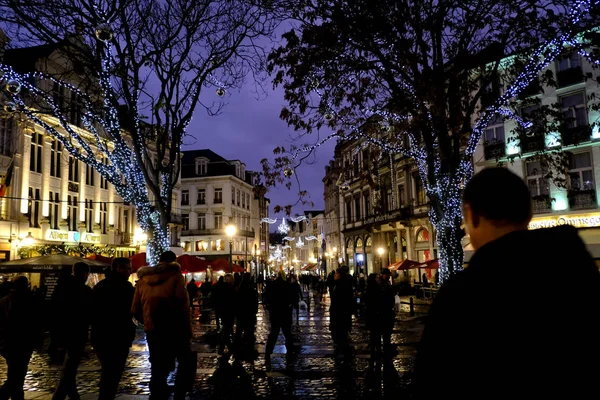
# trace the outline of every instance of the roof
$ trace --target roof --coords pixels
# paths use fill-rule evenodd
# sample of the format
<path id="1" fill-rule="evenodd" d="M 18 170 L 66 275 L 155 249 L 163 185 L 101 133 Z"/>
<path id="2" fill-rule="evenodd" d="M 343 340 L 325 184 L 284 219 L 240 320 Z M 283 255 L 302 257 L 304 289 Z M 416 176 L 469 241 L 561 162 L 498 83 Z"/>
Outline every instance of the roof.
<path id="1" fill-rule="evenodd" d="M 181 177 L 182 179 L 189 178 L 204 177 L 225 176 L 229 175 L 238 178 L 249 184 L 252 184 L 252 173 L 248 173 L 251 171 L 245 171 L 245 175 L 243 179 L 236 176 L 236 166 L 234 163 L 238 162 L 244 164 L 239 160 L 228 160 L 209 149 L 199 149 L 201 150 L 184 151 L 182 159 Z M 196 173 L 196 159 L 203 158 L 208 160 L 206 173 L 201 175 Z"/>
<path id="2" fill-rule="evenodd" d="M 184 151 L 183 153 L 182 164 L 194 164 L 196 158 L 200 158 L 202 157 L 206 158 L 211 162 L 223 161 L 227 161 L 226 159 L 209 149 L 199 149 L 201 150 Z"/>
<path id="3" fill-rule="evenodd" d="M 48 44 L 30 47 L 7 49 L 5 50 L 3 62 L 13 67 L 18 72 L 30 72 L 34 71 L 37 60 L 49 57 L 60 45 L 55 43 L 53 44 Z"/>

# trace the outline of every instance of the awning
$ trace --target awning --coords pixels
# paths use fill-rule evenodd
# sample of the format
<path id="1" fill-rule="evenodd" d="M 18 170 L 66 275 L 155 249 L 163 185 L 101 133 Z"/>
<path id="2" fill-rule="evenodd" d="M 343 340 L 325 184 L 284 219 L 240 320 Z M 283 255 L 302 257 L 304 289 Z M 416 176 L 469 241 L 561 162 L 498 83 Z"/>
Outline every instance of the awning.
<path id="1" fill-rule="evenodd" d="M 208 267 L 211 267 L 213 271 L 222 271 L 227 273 L 231 271 L 230 270 L 229 261 L 226 259 L 221 258 L 209 261 L 206 261 Z M 234 264 L 231 272 L 238 272 L 242 273 L 245 272 L 245 269 L 239 265 Z"/>
<path id="2" fill-rule="evenodd" d="M 407 270 L 412 269 L 419 268 L 420 263 L 416 261 L 405 259 L 405 260 L 391 264 L 387 267 L 390 271 Z"/>
<path id="3" fill-rule="evenodd" d="M 426 268 L 435 269 L 439 269 L 439 262 L 438 258 L 437 258 L 425 262 L 420 265 L 419 268 Z"/>
<path id="4" fill-rule="evenodd" d="M 55 271 L 59 271 L 65 268 L 71 267 L 78 262 L 84 262 L 90 266 L 90 272 L 100 273 L 104 272 L 111 264 L 102 261 L 83 258 L 70 256 L 65 254 L 55 254 L 53 255 L 39 256 L 4 262 L 0 264 L 0 272 L 32 272 Z"/>
<path id="5" fill-rule="evenodd" d="M 208 266 L 208 261 L 200 260 L 198 257 L 187 254 L 177 257 L 177 263 L 179 263 L 181 267 L 182 272 L 205 272 Z"/>
<path id="6" fill-rule="evenodd" d="M 316 270 L 317 264 L 312 263 L 314 264 L 308 264 L 300 269 L 303 271 L 313 271 L 315 268 Z"/>
<path id="7" fill-rule="evenodd" d="M 132 267 L 132 272 L 136 272 L 140 267 L 147 266 L 148 264 L 146 260 L 146 253 L 142 252 L 129 257 L 131 261 Z"/>

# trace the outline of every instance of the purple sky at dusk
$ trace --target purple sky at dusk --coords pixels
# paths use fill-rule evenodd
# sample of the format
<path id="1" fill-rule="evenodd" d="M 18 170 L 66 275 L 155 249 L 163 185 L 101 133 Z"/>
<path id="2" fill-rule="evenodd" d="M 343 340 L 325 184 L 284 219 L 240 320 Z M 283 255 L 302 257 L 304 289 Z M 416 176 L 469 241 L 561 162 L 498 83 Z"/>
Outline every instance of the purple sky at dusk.
<path id="1" fill-rule="evenodd" d="M 285 122 L 279 119 L 279 114 L 284 103 L 282 89 L 272 90 L 270 79 L 264 86 L 268 93 L 267 99 L 257 100 L 251 84 L 246 84 L 241 91 L 234 90 L 225 97 L 227 103 L 219 116 L 209 116 L 203 107 L 199 107 L 188 129 L 189 138 L 185 139 L 183 151 L 208 148 L 227 159 L 238 159 L 245 163 L 248 170 L 260 170 L 260 160 L 264 158 L 274 159 L 273 148 L 280 146 L 288 147 L 291 142 L 290 135 L 296 134 Z M 325 167 L 333 157 L 334 141 L 330 141 L 317 150 L 314 163 L 310 165 L 303 164 L 297 171 L 303 189 L 308 191 L 315 206 L 297 204 L 293 209 L 293 213 L 301 213 L 305 210 L 324 208 L 323 189 L 322 181 L 325 171 Z M 295 185 L 289 190 L 283 186 L 271 189 L 267 195 L 271 200 L 271 205 L 296 204 L 298 189 L 295 179 L 291 179 Z M 215 91 L 211 88 L 205 88 L 204 99 Z M 280 217 L 284 215 L 273 216 L 271 206 L 271 217 Z"/>

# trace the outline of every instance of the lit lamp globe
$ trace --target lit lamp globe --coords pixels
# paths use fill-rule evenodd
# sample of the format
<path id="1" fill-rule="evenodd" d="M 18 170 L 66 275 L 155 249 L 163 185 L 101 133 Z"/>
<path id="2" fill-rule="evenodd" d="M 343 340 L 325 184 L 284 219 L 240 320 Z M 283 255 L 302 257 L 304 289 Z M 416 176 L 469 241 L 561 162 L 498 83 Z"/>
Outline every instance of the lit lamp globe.
<path id="1" fill-rule="evenodd" d="M 236 227 L 233 225 L 227 225 L 225 229 L 225 232 L 228 237 L 231 238 L 236 234 Z"/>
<path id="2" fill-rule="evenodd" d="M 34 239 L 30 232 L 29 232 L 27 236 L 22 240 L 23 245 L 28 247 L 34 244 Z"/>
<path id="3" fill-rule="evenodd" d="M 378 255 L 381 256 L 384 254 L 385 250 L 381 247 L 380 246 L 377 250 Z"/>

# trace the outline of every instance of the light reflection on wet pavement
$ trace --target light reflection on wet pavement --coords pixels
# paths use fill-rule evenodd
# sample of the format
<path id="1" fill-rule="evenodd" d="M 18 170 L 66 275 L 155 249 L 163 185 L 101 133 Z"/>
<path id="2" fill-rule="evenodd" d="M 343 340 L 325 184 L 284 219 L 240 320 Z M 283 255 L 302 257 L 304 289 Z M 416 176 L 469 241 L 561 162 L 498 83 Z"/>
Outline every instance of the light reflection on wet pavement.
<path id="1" fill-rule="evenodd" d="M 198 352 L 197 374 L 191 398 L 204 399 L 220 398 L 319 399 L 351 399 L 398 398 L 407 392 L 417 343 L 420 338 L 423 326 L 422 318 L 411 318 L 404 308 L 398 315 L 392 338 L 399 353 L 380 371 L 374 370 L 369 366 L 368 333 L 361 317 L 354 318 L 350 338 L 355 350 L 353 358 L 348 362 L 335 357 L 329 330 L 329 303 L 321 302 L 307 311 L 301 310 L 299 323 L 294 322 L 293 331 L 296 344 L 300 350 L 299 354 L 291 360 L 286 360 L 283 336 L 280 336 L 272 358 L 272 372 L 266 372 L 264 360 L 264 348 L 268 331 L 263 308 L 259 307 L 256 347 L 258 354 L 253 363 L 245 361 L 238 363 L 228 362 L 216 354 L 218 338 L 214 321 L 198 321 L 199 313 L 195 308 L 193 349 Z M 121 398 L 145 396 L 149 395 L 150 364 L 143 331 L 139 331 L 131 350 L 119 390 Z M 31 360 L 25 384 L 26 398 L 43 400 L 49 398 L 59 378 L 60 365 L 51 365 L 46 351 L 35 351 Z M 83 400 L 96 399 L 100 375 L 100 366 L 90 346 L 82 362 L 77 376 L 78 388 Z M 6 364 L 0 357 L 0 381 L 6 380 Z M 171 375 L 170 384 L 174 383 Z"/>

